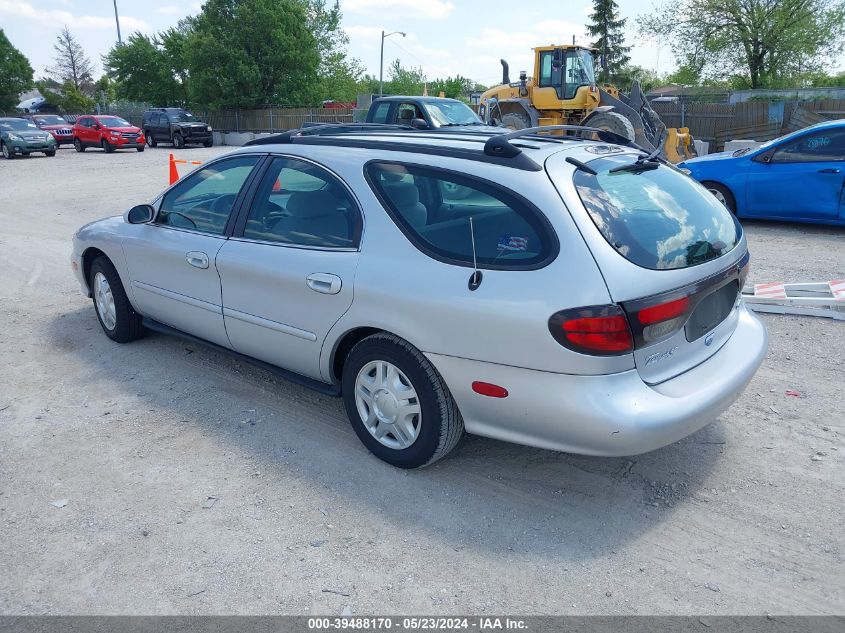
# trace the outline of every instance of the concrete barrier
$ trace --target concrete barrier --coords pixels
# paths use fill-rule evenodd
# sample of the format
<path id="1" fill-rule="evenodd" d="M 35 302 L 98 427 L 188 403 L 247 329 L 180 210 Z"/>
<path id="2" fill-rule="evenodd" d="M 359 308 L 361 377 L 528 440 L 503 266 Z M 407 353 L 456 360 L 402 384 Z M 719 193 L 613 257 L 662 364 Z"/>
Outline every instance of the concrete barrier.
<path id="1" fill-rule="evenodd" d="M 731 140 L 725 142 L 724 151 L 735 151 L 741 149 L 747 148 L 756 149 L 763 143 L 752 140 Z"/>
<path id="2" fill-rule="evenodd" d="M 703 156 L 709 154 L 709 142 L 697 139 L 692 139 L 698 156 Z"/>
<path id="3" fill-rule="evenodd" d="M 230 132 L 223 134 L 223 145 L 232 146 L 241 146 L 253 139 L 255 135 L 250 132 Z"/>
<path id="4" fill-rule="evenodd" d="M 213 142 L 215 146 L 224 145 L 224 134 L 220 132 L 214 131 L 213 134 Z"/>

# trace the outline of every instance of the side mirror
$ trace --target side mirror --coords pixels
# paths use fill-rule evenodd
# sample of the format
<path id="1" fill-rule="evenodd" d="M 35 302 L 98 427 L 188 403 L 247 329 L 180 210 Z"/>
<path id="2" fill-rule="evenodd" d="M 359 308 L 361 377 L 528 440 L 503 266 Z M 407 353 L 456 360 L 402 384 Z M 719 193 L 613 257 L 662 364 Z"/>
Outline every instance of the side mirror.
<path id="1" fill-rule="evenodd" d="M 429 125 L 424 119 L 418 118 L 414 118 L 411 122 L 411 126 L 416 129 L 424 130 L 429 129 Z"/>
<path id="2" fill-rule="evenodd" d="M 93 127 L 96 130 L 100 130 L 101 128 L 100 124 L 96 123 L 95 123 Z"/>
<path id="3" fill-rule="evenodd" d="M 155 210 L 153 206 L 149 204 L 141 204 L 133 207 L 126 212 L 125 219 L 126 222 L 132 224 L 142 224 L 150 222 L 154 218 Z"/>

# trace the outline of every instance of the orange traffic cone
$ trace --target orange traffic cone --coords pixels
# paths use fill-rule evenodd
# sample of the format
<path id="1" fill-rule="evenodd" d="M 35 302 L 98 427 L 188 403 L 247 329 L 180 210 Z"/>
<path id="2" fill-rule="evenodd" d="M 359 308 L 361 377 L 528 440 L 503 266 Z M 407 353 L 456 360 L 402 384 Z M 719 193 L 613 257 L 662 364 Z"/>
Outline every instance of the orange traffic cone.
<path id="1" fill-rule="evenodd" d="M 169 184 L 171 185 L 179 180 L 179 176 L 178 171 L 176 167 L 174 155 L 173 153 L 170 153 L 169 158 Z"/>

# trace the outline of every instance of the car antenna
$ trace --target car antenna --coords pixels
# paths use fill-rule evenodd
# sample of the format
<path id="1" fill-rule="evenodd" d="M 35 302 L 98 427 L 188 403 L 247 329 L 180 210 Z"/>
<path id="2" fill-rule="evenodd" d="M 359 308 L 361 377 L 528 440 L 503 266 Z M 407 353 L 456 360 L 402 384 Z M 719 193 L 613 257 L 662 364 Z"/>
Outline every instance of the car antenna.
<path id="1" fill-rule="evenodd" d="M 477 267 L 476 248 L 474 234 L 473 217 L 470 215 L 469 220 L 470 229 L 474 271 L 471 276 L 468 283 L 468 287 L 470 291 L 474 291 L 479 287 L 482 280 L 482 273 Z"/>

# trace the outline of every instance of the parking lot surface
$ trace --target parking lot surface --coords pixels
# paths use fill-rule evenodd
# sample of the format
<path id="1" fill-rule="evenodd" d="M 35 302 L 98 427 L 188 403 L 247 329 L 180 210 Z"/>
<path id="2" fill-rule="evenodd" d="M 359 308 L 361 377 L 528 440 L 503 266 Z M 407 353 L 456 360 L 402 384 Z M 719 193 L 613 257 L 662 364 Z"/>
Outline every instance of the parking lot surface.
<path id="1" fill-rule="evenodd" d="M 150 200 L 167 184 L 169 146 L 138 153 L 60 150 L 57 156 L 0 161 L 0 356 L 0 612 L 7 614 L 276 614 L 404 613 L 623 614 L 828 614 L 845 612 L 845 514 L 845 324 L 825 319 L 762 315 L 771 337 L 768 358 L 742 397 L 719 420 L 683 441 L 646 455 L 615 459 L 566 455 L 468 436 L 449 458 L 428 469 L 403 473 L 371 456 L 351 431 L 340 400 L 316 394 L 200 345 L 154 334 L 130 345 L 118 346 L 103 335 L 90 302 L 81 295 L 69 265 L 72 235 L 82 224 Z M 843 229 L 748 222 L 752 282 L 845 279 L 845 233 Z M 178 157 L 202 161 L 227 150 L 198 148 L 179 152 Z"/>

